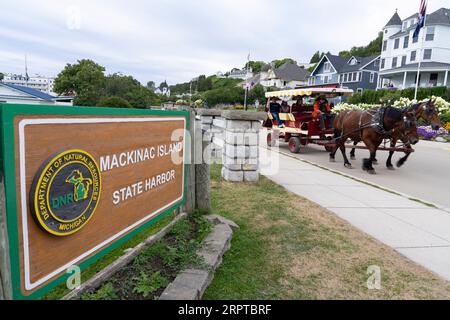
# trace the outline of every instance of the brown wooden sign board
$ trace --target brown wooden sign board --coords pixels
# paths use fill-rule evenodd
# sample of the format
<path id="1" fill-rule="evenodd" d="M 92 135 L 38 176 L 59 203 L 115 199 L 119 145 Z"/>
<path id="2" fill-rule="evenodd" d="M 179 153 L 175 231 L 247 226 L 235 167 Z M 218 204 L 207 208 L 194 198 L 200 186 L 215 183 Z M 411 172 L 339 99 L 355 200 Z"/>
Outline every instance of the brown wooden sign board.
<path id="1" fill-rule="evenodd" d="M 184 201 L 185 190 L 184 135 L 187 123 L 187 112 L 156 112 L 142 111 L 138 114 L 124 115 L 113 109 L 95 109 L 99 114 L 83 114 L 84 108 L 74 114 L 73 108 L 63 108 L 68 113 L 58 114 L 27 114 L 28 107 L 19 108 L 26 112 L 10 112 L 10 106 L 2 108 L 2 122 L 11 121 L 12 136 L 8 135 L 2 138 L 14 138 L 10 141 L 4 141 L 4 147 L 13 141 L 14 154 L 12 164 L 15 172 L 13 178 L 5 171 L 8 167 L 7 158 L 3 167 L 6 179 L 14 179 L 14 190 L 6 190 L 7 217 L 15 217 L 17 230 L 9 230 L 12 273 L 19 277 L 13 283 L 14 298 L 35 298 L 63 280 L 67 269 L 75 265 L 86 265 L 92 263 L 100 253 L 105 252 L 153 221 L 157 217 L 174 209 Z M 9 202 L 13 200 L 7 195 L 13 191 L 16 195 L 14 206 Z M 6 189 L 12 188 L 6 180 Z"/>

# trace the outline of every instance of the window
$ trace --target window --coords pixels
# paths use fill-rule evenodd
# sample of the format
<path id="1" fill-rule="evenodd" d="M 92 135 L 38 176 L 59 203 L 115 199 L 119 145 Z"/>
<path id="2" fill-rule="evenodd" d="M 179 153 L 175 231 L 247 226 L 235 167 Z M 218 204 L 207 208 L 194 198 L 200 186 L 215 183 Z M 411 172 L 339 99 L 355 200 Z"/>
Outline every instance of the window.
<path id="1" fill-rule="evenodd" d="M 348 78 L 348 74 L 344 74 L 344 82 L 347 82 Z"/>
<path id="2" fill-rule="evenodd" d="M 331 66 L 330 62 L 325 62 L 324 67 L 324 71 L 326 72 L 330 72 L 331 68 Z"/>
<path id="3" fill-rule="evenodd" d="M 353 81 L 357 81 L 357 79 L 358 73 L 353 73 Z"/>
<path id="4" fill-rule="evenodd" d="M 426 60 L 431 60 L 432 54 L 432 49 L 426 49 L 425 48 L 424 53 L 423 59 Z"/>
<path id="5" fill-rule="evenodd" d="M 394 49 L 398 49 L 399 48 L 400 40 L 398 37 L 397 39 L 395 39 L 394 45 Z"/>
<path id="6" fill-rule="evenodd" d="M 402 30 L 403 31 L 405 31 L 406 30 L 408 26 L 408 22 L 406 20 L 404 23 L 403 21 Z"/>
<path id="7" fill-rule="evenodd" d="M 375 59 L 374 66 L 375 68 L 379 68 L 380 62 L 380 61 L 378 58 L 376 61 Z"/>
<path id="8" fill-rule="evenodd" d="M 394 57 L 392 61 L 392 68 L 396 68 L 397 66 L 397 62 L 398 58 L 396 57 Z"/>
<path id="9" fill-rule="evenodd" d="M 407 57 L 408 56 L 403 56 L 402 59 L 401 65 L 402 67 L 406 65 Z"/>
<path id="10" fill-rule="evenodd" d="M 324 76 L 324 83 L 328 83 L 329 81 L 329 77 L 328 76 Z"/>
<path id="11" fill-rule="evenodd" d="M 427 27 L 426 39 L 424 40 L 429 41 L 433 41 L 434 39 L 435 31 L 435 27 Z"/>
<path id="12" fill-rule="evenodd" d="M 386 51 L 387 49 L 387 41 L 386 39 L 383 43 L 383 46 L 382 51 Z"/>
<path id="13" fill-rule="evenodd" d="M 370 83 L 374 83 L 375 75 L 375 73 L 371 73 L 370 76 Z"/>
<path id="14" fill-rule="evenodd" d="M 431 73 L 430 76 L 430 84 L 433 86 L 437 86 L 438 76 L 438 74 L 436 73 Z"/>
<path id="15" fill-rule="evenodd" d="M 363 89 L 361 88 L 357 88 L 357 92 L 360 93 L 364 92 L 363 91 Z"/>
<path id="16" fill-rule="evenodd" d="M 408 48 L 409 42 L 409 36 L 406 36 L 404 39 L 403 49 L 404 48 Z"/>
<path id="17" fill-rule="evenodd" d="M 416 61 L 416 56 L 417 52 L 416 51 L 412 51 L 411 53 L 410 60 L 412 62 Z"/>
<path id="18" fill-rule="evenodd" d="M 414 30 L 411 36 L 412 38 L 412 43 L 417 43 L 418 41 L 418 39 L 419 37 L 414 38 L 413 36 L 414 34 Z"/>

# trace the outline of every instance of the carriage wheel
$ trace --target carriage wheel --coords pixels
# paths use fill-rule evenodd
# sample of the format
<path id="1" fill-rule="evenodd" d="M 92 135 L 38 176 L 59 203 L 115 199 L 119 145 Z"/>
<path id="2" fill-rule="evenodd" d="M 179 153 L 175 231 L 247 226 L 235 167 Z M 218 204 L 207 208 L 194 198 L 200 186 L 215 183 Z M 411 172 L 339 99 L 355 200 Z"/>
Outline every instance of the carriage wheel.
<path id="1" fill-rule="evenodd" d="M 275 143 L 274 144 L 273 137 L 272 133 L 268 133 L 267 136 L 267 146 L 269 147 L 273 147 Z"/>
<path id="2" fill-rule="evenodd" d="M 289 140 L 289 149 L 291 153 L 299 153 L 301 145 L 300 139 L 297 137 L 291 137 Z"/>

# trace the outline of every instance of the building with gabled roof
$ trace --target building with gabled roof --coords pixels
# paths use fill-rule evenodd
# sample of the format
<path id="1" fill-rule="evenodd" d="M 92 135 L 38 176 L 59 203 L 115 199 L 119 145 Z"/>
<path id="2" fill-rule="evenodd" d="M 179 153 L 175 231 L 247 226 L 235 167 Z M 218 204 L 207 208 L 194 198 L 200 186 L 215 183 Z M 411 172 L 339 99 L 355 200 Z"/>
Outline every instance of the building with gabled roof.
<path id="1" fill-rule="evenodd" d="M 316 66 L 309 77 L 308 86 L 329 87 L 343 87 L 351 89 L 357 92 L 361 92 L 366 89 L 376 89 L 377 86 L 380 58 L 379 56 L 362 57 L 353 56 L 348 58 L 330 54 L 325 54 Z"/>
<path id="2" fill-rule="evenodd" d="M 421 69 L 419 79 L 419 87 L 450 86 L 449 69 L 450 71 L 450 9 L 442 8 L 431 13 L 426 16 L 425 26 L 421 30 L 418 38 L 412 38 L 418 22 L 418 13 L 414 14 L 402 20 L 396 12 L 383 29 L 383 41 L 380 66 L 380 77 L 377 88 L 392 88 L 403 89 L 415 87 L 417 80 L 418 63 L 421 62 Z"/>

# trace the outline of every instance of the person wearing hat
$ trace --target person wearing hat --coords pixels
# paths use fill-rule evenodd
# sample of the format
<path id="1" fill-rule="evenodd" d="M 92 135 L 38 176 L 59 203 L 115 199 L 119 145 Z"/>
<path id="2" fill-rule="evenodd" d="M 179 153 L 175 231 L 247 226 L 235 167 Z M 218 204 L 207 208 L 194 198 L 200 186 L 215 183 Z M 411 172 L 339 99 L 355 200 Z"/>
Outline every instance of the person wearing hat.
<path id="1" fill-rule="evenodd" d="M 279 114 L 281 110 L 281 105 L 277 102 L 277 98 L 275 97 L 274 96 L 271 100 L 270 106 L 269 108 L 270 112 L 275 120 L 277 121 L 279 129 L 280 128 L 285 128 L 284 121 L 280 119 Z"/>
<path id="2" fill-rule="evenodd" d="M 314 106 L 314 111 L 312 115 L 314 119 L 319 119 L 320 121 L 320 126 L 321 130 L 325 130 L 325 119 L 329 119 L 332 124 L 335 115 L 331 114 L 331 107 L 325 96 L 321 95 L 320 97 L 316 99 Z"/>

